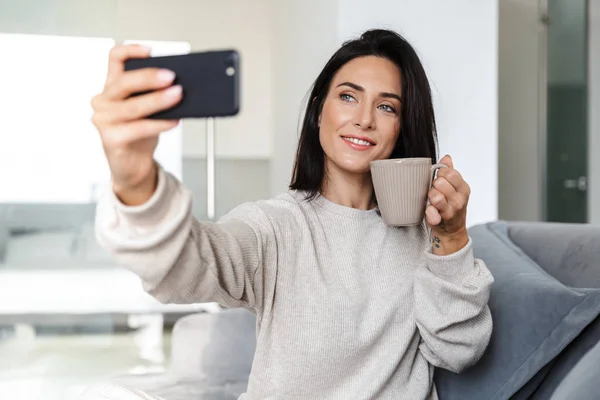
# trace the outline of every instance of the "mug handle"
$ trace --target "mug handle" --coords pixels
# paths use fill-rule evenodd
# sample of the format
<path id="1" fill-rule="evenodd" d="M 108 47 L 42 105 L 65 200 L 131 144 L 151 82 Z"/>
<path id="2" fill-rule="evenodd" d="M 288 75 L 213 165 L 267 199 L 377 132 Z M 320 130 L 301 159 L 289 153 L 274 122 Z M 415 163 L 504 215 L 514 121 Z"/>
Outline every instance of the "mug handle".
<path id="1" fill-rule="evenodd" d="M 449 167 L 445 164 L 441 163 L 437 163 L 433 165 L 432 165 L 430 169 L 430 183 L 429 187 L 431 188 L 432 187 L 434 178 L 438 169 L 444 168 L 448 168 Z"/>

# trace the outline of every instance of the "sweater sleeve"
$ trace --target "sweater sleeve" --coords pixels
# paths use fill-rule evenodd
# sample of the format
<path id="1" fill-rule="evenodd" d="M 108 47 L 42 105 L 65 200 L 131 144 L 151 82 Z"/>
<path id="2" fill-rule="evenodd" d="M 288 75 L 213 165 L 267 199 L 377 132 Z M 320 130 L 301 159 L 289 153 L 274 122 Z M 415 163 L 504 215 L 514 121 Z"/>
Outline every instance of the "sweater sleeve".
<path id="1" fill-rule="evenodd" d="M 112 191 L 108 191 L 98 203 L 95 228 L 98 242 L 109 251 L 119 264 L 131 270 L 141 278 L 144 289 L 162 303 L 189 303 L 216 302 L 227 307 L 257 308 L 261 306 L 261 286 L 262 248 L 266 235 L 264 230 L 247 222 L 263 218 L 262 211 L 256 204 L 250 203 L 241 206 L 217 223 L 197 221 L 192 214 L 192 200 L 190 192 L 174 177 L 160 168 L 157 188 L 151 199 L 141 206 L 126 206 L 118 200 Z"/>
<path id="2" fill-rule="evenodd" d="M 414 285 L 415 311 L 416 322 L 422 339 L 419 350 L 432 365 L 458 373 L 473 365 L 480 359 L 488 345 L 492 331 L 492 319 L 488 304 L 493 278 L 483 261 L 474 258 L 471 237 L 467 245 L 457 252 L 444 256 L 436 256 L 429 249 L 425 255 L 426 261 L 425 266 L 418 270 Z"/>

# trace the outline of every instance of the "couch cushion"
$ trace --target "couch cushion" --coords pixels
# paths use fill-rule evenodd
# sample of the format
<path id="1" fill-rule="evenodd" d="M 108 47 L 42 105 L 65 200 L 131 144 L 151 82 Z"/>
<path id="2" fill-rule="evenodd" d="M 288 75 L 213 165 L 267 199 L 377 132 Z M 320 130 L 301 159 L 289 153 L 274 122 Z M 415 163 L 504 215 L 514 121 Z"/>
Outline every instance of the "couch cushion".
<path id="1" fill-rule="evenodd" d="M 550 398 L 552 394 L 563 380 L 573 368 L 596 344 L 600 343 L 600 317 L 598 317 L 591 323 L 585 329 L 559 356 L 554 359 L 548 372 L 541 383 L 533 394 L 527 398 L 530 400 L 546 400 Z"/>
<path id="2" fill-rule="evenodd" d="M 520 248 L 535 262 L 554 277 L 567 286 L 582 288 L 600 288 L 600 226 L 585 224 L 551 223 L 540 222 L 511 222 L 508 227 L 510 239 Z"/>
<path id="3" fill-rule="evenodd" d="M 465 399 L 492 400 L 509 399 L 530 381 L 539 384 L 543 379 L 535 379 L 536 375 L 566 347 L 587 326 L 600 314 L 600 289 L 577 289 L 566 286 L 548 274 L 509 239 L 507 225 L 504 221 L 474 227 L 470 229 L 476 257 L 483 259 L 495 278 L 489 302 L 494 322 L 494 329 L 488 348 L 478 364 L 458 375 L 441 369 L 436 370 L 435 381 L 441 400 Z"/>
<path id="4" fill-rule="evenodd" d="M 600 380 L 598 377 L 598 367 L 600 364 L 600 342 L 595 347 L 588 352 L 571 371 L 565 379 L 561 383 L 549 400 L 594 400 L 598 399 L 600 391 Z"/>

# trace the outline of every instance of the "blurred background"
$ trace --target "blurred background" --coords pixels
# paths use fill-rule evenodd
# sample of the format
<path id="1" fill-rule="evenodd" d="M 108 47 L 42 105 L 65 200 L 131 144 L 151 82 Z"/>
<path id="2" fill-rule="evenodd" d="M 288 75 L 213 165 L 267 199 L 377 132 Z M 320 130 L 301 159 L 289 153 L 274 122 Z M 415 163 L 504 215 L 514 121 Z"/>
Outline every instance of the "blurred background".
<path id="1" fill-rule="evenodd" d="M 207 155 L 207 120 L 187 120 L 161 138 L 157 158 L 194 192 L 194 214 L 201 219 L 216 219 L 241 202 L 267 198 L 285 190 L 289 182 L 304 102 L 314 79 L 338 45 L 371 27 L 395 28 L 417 48 L 430 78 L 438 122 L 441 155 L 449 153 L 472 188 L 468 224 L 472 225 L 497 219 L 600 223 L 600 159 L 593 156 L 600 154 L 600 0 L 383 0 L 373 3 L 361 0 L 0 0 L 0 399 L 69 399 L 88 384 L 119 374 L 143 374 L 164 371 L 169 359 L 171 326 L 184 314 L 220 311 L 216 304 L 162 305 L 144 293 L 137 278 L 114 263 L 96 243 L 93 232 L 95 202 L 109 177 L 96 131 L 91 123 L 90 98 L 102 90 L 109 50 L 116 43 L 131 41 L 149 43 L 155 55 L 232 48 L 241 54 L 242 109 L 238 116 L 214 120 L 214 165 Z M 206 190 L 213 176 L 215 193 Z"/>

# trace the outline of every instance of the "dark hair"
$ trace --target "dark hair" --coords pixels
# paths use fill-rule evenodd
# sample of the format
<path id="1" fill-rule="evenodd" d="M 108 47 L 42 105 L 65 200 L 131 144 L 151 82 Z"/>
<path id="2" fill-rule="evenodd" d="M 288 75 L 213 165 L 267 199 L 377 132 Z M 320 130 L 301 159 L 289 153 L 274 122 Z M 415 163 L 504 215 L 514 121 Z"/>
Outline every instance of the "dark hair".
<path id="1" fill-rule="evenodd" d="M 413 47 L 400 35 L 392 31 L 379 29 L 365 31 L 359 38 L 345 42 L 329 60 L 317 78 L 313 85 L 302 125 L 290 189 L 306 191 L 309 199 L 313 198 L 320 192 L 325 174 L 325 155 L 319 141 L 319 117 L 333 77 L 343 65 L 355 58 L 365 56 L 378 56 L 394 62 L 400 70 L 402 86 L 401 124 L 399 137 L 390 158 L 423 157 L 430 157 L 433 163 L 437 162 L 437 139 L 435 119 L 429 83 L 422 65 Z"/>

